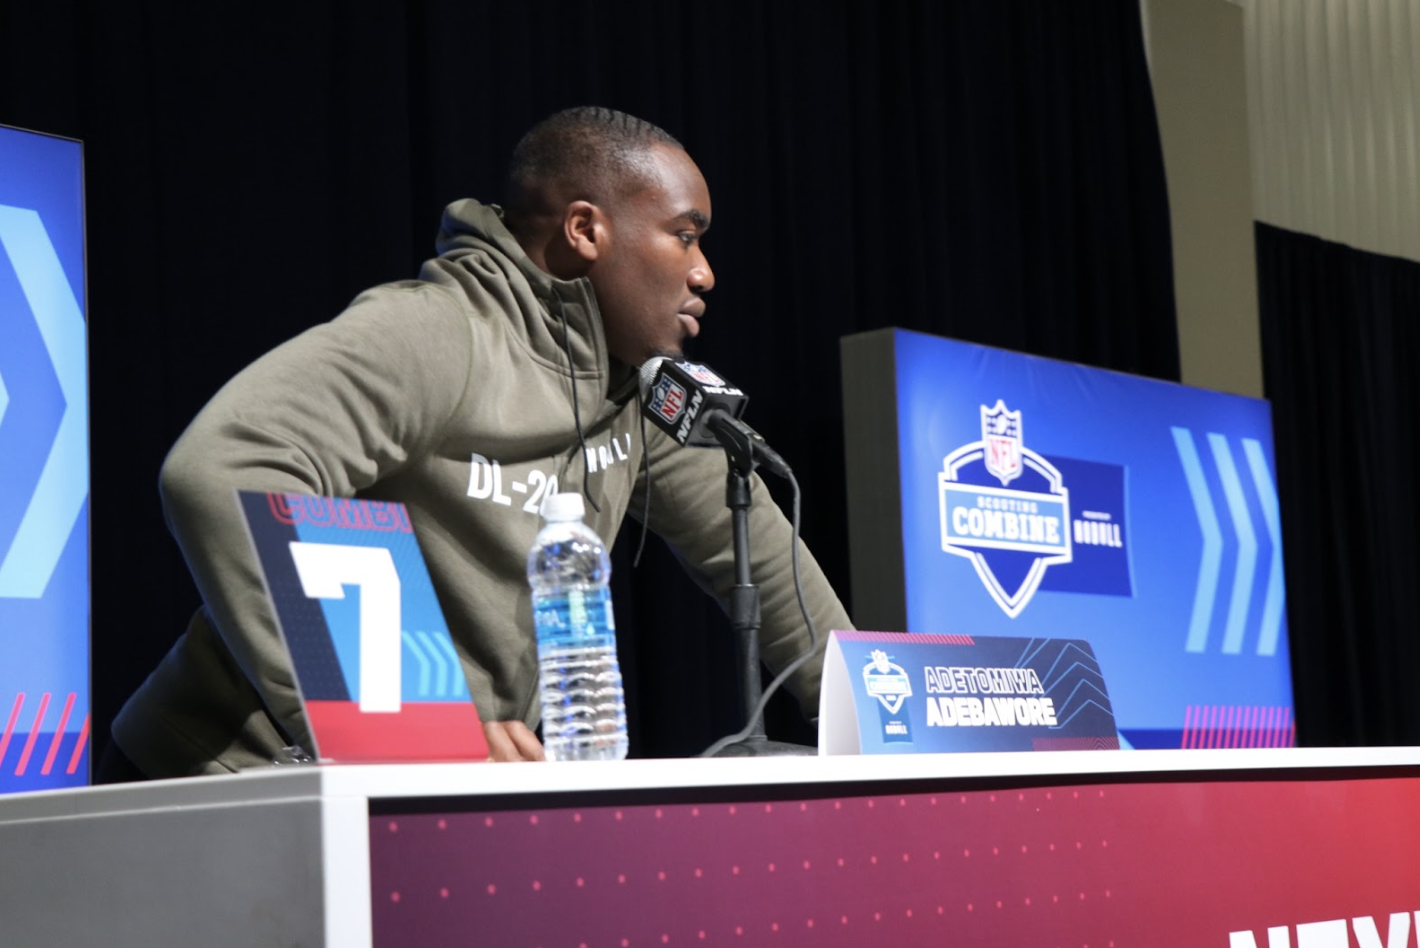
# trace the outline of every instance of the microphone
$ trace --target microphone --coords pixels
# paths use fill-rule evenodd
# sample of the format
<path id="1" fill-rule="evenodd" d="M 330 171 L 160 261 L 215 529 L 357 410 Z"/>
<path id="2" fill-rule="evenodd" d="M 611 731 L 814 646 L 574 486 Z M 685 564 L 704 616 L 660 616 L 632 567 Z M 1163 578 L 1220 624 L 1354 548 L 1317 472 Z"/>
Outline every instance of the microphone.
<path id="1" fill-rule="evenodd" d="M 749 399 L 746 394 L 705 365 L 655 356 L 640 367 L 640 384 L 644 415 L 682 446 L 706 447 L 721 446 L 733 453 L 739 452 L 760 462 L 770 471 L 787 478 L 792 476 L 787 463 L 767 445 L 762 436 L 740 419 Z"/>

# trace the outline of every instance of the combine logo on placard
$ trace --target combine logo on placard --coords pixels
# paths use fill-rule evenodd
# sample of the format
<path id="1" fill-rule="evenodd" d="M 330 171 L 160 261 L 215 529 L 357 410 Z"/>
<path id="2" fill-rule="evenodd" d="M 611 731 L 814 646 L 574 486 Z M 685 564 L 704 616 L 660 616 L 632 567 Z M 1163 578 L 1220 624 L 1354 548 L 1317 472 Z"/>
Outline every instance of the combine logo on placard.
<path id="1" fill-rule="evenodd" d="M 889 713 L 896 715 L 901 709 L 904 701 L 912 695 L 910 680 L 902 667 L 890 661 L 890 657 L 880 649 L 874 649 L 871 654 L 871 660 L 863 667 L 863 675 L 866 692 L 870 697 L 876 698 Z"/>
<path id="2" fill-rule="evenodd" d="M 993 407 L 981 406 L 982 440 L 962 446 L 945 457 L 938 479 L 942 551 L 969 559 L 993 599 L 1012 618 L 1021 612 L 1038 589 L 1048 567 L 1072 561 L 1070 501 L 1061 473 L 1050 461 L 1024 446 L 1021 411 L 1010 412 L 1000 399 Z"/>

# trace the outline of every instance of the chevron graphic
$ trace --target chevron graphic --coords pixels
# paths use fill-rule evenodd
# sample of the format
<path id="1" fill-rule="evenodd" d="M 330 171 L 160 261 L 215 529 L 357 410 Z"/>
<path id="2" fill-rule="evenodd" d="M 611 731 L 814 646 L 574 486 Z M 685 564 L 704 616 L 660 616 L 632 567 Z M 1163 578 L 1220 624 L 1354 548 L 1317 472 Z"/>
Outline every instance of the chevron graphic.
<path id="1" fill-rule="evenodd" d="M 467 697 L 467 687 L 458 658 L 449 639 L 424 630 L 411 631 L 405 630 L 401 635 L 405 647 L 418 669 L 418 679 L 415 689 L 420 700 L 440 699 L 460 700 Z"/>
<path id="2" fill-rule="evenodd" d="M 417 697 L 427 699 L 431 693 L 431 675 L 433 663 L 430 657 L 426 654 L 424 646 L 420 644 L 414 633 L 407 631 L 402 631 L 401 636 L 404 646 L 408 653 L 413 659 L 418 669 L 418 682 L 416 688 Z"/>
<path id="3" fill-rule="evenodd" d="M 445 697 L 449 695 L 452 689 L 452 678 L 446 659 L 435 638 L 427 632 L 421 630 L 417 633 L 437 671 L 433 695 L 437 697 Z"/>
<path id="4" fill-rule="evenodd" d="M 1279 502 L 1274 484 L 1259 442 L 1254 439 L 1243 439 L 1243 447 L 1259 498 L 1271 547 L 1274 552 L 1269 571 L 1257 654 L 1267 656 L 1275 655 L 1281 631 L 1284 596 L 1284 582 Z"/>
<path id="5" fill-rule="evenodd" d="M 1231 550 L 1235 556 L 1226 610 L 1222 618 L 1221 654 L 1242 654 L 1249 632 L 1256 632 L 1255 654 L 1265 657 L 1275 655 L 1280 641 L 1284 610 L 1283 566 L 1279 506 L 1275 485 L 1260 442 L 1254 439 L 1240 439 L 1251 486 L 1251 497 L 1235 459 L 1235 449 L 1223 434 L 1209 433 L 1205 436 L 1214 476 L 1211 480 L 1193 433 L 1184 427 L 1171 428 L 1181 467 L 1190 493 L 1203 542 L 1185 650 L 1194 653 L 1206 653 L 1215 625 L 1224 554 Z M 1258 532 L 1265 536 L 1269 565 L 1264 577 L 1258 577 L 1258 563 L 1263 551 Z M 1260 593 L 1262 601 L 1261 617 L 1254 629 L 1248 629 L 1248 619 Z M 1226 510 L 1232 537 L 1225 537 L 1218 510 Z"/>
<path id="6" fill-rule="evenodd" d="M 1107 712 L 1112 711 L 1106 699 L 1104 703 L 1088 698 L 1083 698 L 1076 704 L 1071 704 L 1076 696 L 1076 692 L 1072 692 L 1065 702 L 1057 708 L 1057 714 L 1058 726 L 1062 728 L 1067 727 L 1076 717 L 1092 708 L 1096 708 Z"/>
<path id="7" fill-rule="evenodd" d="M 1238 544 L 1233 586 L 1223 644 L 1223 653 L 1238 654 L 1241 650 L 1257 557 L 1257 543 L 1240 482 L 1226 438 L 1219 434 L 1209 433 L 1208 440 L 1223 487 L 1225 497 Z"/>
<path id="8" fill-rule="evenodd" d="M 1055 699 L 1057 717 L 1060 727 L 1064 728 L 1078 715 L 1093 707 L 1112 714 L 1112 705 L 1105 689 L 1103 676 L 1094 657 L 1072 643 L 1066 643 L 1041 677 L 1043 690 Z M 1017 667 L 1028 664 L 1048 646 L 1052 644 L 1051 640 L 1042 640 L 1033 650 L 1022 656 Z M 1055 691 L 1066 685 L 1071 685 L 1069 692 L 1062 700 Z"/>
<path id="9" fill-rule="evenodd" d="M 34 599 L 42 597 L 88 496 L 88 409 L 86 371 L 86 331 L 83 313 L 39 214 L 31 209 L 0 205 L 0 245 L 13 268 L 63 398 L 63 411 L 47 445 L 45 460 L 13 537 L 0 537 L 0 597 Z M 9 409 L 12 420 L 23 412 L 44 410 L 40 405 L 27 402 L 23 390 L 15 389 L 13 399 L 0 377 L 0 421 Z"/>
<path id="10" fill-rule="evenodd" d="M 420 631 L 419 634 L 441 668 L 439 697 L 447 699 L 462 699 L 468 697 L 466 681 L 462 672 L 462 667 L 453 646 L 451 637 L 445 636 L 438 636 L 426 631 Z"/>

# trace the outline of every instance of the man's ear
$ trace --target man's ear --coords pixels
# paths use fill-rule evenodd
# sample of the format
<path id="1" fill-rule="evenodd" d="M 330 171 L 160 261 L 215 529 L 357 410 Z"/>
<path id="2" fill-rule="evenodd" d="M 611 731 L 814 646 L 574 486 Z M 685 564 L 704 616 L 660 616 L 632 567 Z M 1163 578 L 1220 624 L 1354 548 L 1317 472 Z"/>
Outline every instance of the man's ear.
<path id="1" fill-rule="evenodd" d="M 604 250 L 608 238 L 604 216 L 596 205 L 583 199 L 569 203 L 564 213 L 563 224 L 563 236 L 572 252 L 587 264 L 595 262 Z"/>

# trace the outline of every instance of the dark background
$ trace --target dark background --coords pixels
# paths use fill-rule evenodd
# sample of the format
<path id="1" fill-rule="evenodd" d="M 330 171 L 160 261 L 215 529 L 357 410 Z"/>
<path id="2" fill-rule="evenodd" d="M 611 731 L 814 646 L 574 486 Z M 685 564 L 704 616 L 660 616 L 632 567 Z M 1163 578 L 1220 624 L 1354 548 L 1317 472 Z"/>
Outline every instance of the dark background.
<path id="1" fill-rule="evenodd" d="M 1266 392 L 1273 401 L 1281 513 L 1283 521 L 1294 681 L 1302 737 L 1314 745 L 1420 745 L 1420 690 L 1414 685 L 1420 658 L 1420 509 L 1416 496 L 1416 442 L 1420 427 L 1420 263 L 1360 250 L 1260 223 L 1255 226 Z"/>
<path id="2" fill-rule="evenodd" d="M 850 609 L 838 341 L 845 334 L 894 325 L 1176 381 L 1179 370 L 1163 167 L 1135 0 L 1081 3 L 1027 2 L 474 2 L 267 5 L 221 16 L 200 5 L 2 2 L 0 6 L 0 122 L 81 138 L 86 145 L 92 422 L 94 733 L 99 752 L 114 712 L 182 630 L 198 599 L 157 505 L 156 474 L 168 447 L 207 398 L 246 362 L 310 325 L 333 317 L 362 287 L 411 275 L 431 250 L 440 208 L 460 196 L 497 200 L 506 155 L 526 127 L 563 106 L 600 103 L 653 120 L 681 139 L 703 169 L 714 197 L 714 227 L 704 245 L 718 276 L 703 334 L 691 351 L 753 394 L 748 417 L 794 466 L 804 490 L 804 534 Z M 628 534 L 616 546 L 616 601 L 635 755 L 690 754 L 737 725 L 732 649 L 725 617 L 688 582 L 657 540 L 633 572 Z M 1294 662 L 1306 661 L 1309 629 L 1296 612 L 1295 547 L 1306 533 L 1285 520 Z M 1329 714 L 1335 695 L 1298 691 L 1302 738 Z M 773 737 L 812 739 L 783 702 L 770 715 Z"/>

